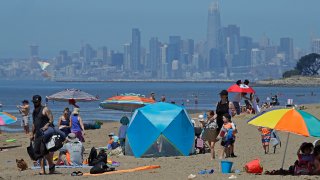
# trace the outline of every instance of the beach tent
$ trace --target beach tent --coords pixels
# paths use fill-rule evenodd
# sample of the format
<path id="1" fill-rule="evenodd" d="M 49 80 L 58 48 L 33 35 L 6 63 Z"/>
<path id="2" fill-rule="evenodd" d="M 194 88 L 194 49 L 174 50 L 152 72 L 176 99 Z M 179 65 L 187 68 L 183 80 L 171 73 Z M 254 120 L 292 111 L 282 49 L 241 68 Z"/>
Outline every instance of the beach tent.
<path id="1" fill-rule="evenodd" d="M 160 103 L 151 104 L 136 110 L 133 115 L 127 130 L 127 138 L 125 148 L 126 155 L 132 155 L 136 157 L 149 157 L 172 156 L 187 156 L 194 151 L 194 128 L 186 111 L 184 108 L 173 104 L 158 102 Z"/>

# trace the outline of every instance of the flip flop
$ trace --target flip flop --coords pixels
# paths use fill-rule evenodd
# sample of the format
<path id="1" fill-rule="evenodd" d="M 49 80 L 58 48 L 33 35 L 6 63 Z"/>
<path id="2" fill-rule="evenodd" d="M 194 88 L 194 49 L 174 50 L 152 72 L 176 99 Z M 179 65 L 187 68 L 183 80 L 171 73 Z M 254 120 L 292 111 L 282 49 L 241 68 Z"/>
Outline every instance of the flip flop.
<path id="1" fill-rule="evenodd" d="M 77 174 L 77 176 L 82 176 L 84 174 L 80 171 L 78 171 Z"/>
<path id="2" fill-rule="evenodd" d="M 76 172 L 72 172 L 71 175 L 72 176 L 78 176 L 78 172 L 74 171 Z"/>

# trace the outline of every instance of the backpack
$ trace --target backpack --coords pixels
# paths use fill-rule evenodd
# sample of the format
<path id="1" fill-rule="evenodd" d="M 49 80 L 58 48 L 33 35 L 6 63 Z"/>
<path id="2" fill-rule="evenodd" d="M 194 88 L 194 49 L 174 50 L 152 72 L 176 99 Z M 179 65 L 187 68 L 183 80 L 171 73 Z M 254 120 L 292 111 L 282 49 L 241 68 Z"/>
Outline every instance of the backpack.
<path id="1" fill-rule="evenodd" d="M 88 161 L 89 166 L 93 166 L 92 162 L 97 158 L 97 151 L 95 147 L 92 147 L 89 154 Z"/>
<path id="2" fill-rule="evenodd" d="M 100 150 L 99 154 L 97 154 L 97 150 L 93 147 L 90 152 L 89 156 L 88 161 L 89 166 L 94 166 L 99 163 L 102 162 L 104 163 L 107 162 L 107 155 L 103 149 L 101 150 Z"/>

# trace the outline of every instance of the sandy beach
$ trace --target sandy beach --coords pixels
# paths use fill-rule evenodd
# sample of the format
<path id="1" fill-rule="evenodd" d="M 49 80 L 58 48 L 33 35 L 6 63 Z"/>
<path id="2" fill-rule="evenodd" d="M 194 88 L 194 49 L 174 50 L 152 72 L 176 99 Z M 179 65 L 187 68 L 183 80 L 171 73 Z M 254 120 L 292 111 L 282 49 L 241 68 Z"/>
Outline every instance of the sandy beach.
<path id="1" fill-rule="evenodd" d="M 22 133 L 4 133 L 0 135 L 0 146 L 19 145 L 23 146 L 6 151 L 0 152 L 0 179 L 41 179 L 45 178 L 52 179 L 73 179 L 77 178 L 84 179 L 187 179 L 189 174 L 196 174 L 196 179 L 227 179 L 232 174 L 221 174 L 220 169 L 220 160 L 216 159 L 211 162 L 209 153 L 196 155 L 185 157 L 147 158 L 136 158 L 128 156 L 111 157 L 112 160 L 122 163 L 118 169 L 125 169 L 148 165 L 159 165 L 162 167 L 158 169 L 122 174 L 104 175 L 96 177 L 85 176 L 79 177 L 71 177 L 71 172 L 78 170 L 85 172 L 89 172 L 89 168 L 83 169 L 57 169 L 57 174 L 43 176 L 38 175 L 38 170 L 33 170 L 29 169 L 21 172 L 17 169 L 15 160 L 22 158 L 26 160 L 30 168 L 32 163 L 25 149 L 29 144 L 29 137 Z M 320 177 L 314 176 L 281 176 L 251 175 L 243 171 L 243 167 L 245 163 L 256 158 L 261 159 L 264 170 L 271 170 L 280 168 L 287 136 L 287 133 L 279 133 L 282 141 L 282 147 L 274 154 L 272 153 L 265 155 L 261 143 L 260 134 L 256 127 L 248 125 L 247 122 L 253 115 L 240 115 L 233 119 L 237 125 L 239 132 L 237 136 L 237 140 L 235 146 L 235 152 L 238 157 L 227 159 L 235 163 L 232 169 L 237 169 L 241 170 L 241 174 L 236 174 L 237 179 L 271 179 L 317 179 Z M 85 135 L 86 141 L 84 145 L 87 150 L 94 146 L 96 147 L 105 146 L 107 142 L 107 134 L 111 132 L 117 132 L 120 122 L 108 122 L 103 124 L 102 128 L 98 130 L 87 130 Z M 316 138 L 308 138 L 291 134 L 285 164 L 286 169 L 293 164 L 297 157 L 296 153 L 302 142 L 313 142 Z M 320 104 L 306 105 L 306 111 L 320 118 Z M 215 168 L 215 173 L 208 175 L 198 175 L 199 170 Z M 5 139 L 17 138 L 17 142 L 5 143 Z M 85 158 L 88 157 L 89 149 L 85 153 Z M 196 113 L 190 116 L 197 117 Z"/>

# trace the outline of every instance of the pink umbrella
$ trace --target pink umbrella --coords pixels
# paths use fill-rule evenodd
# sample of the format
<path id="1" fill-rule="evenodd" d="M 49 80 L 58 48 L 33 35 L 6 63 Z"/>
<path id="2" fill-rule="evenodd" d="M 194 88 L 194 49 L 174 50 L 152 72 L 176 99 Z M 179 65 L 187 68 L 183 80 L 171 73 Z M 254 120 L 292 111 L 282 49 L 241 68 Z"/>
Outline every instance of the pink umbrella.
<path id="1" fill-rule="evenodd" d="M 243 84 L 238 85 L 236 84 L 235 84 L 231 86 L 227 89 L 228 92 L 243 93 L 255 93 L 255 90 L 247 85 Z"/>

